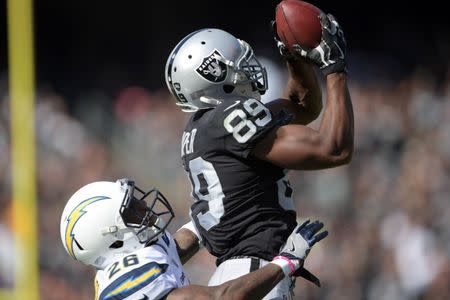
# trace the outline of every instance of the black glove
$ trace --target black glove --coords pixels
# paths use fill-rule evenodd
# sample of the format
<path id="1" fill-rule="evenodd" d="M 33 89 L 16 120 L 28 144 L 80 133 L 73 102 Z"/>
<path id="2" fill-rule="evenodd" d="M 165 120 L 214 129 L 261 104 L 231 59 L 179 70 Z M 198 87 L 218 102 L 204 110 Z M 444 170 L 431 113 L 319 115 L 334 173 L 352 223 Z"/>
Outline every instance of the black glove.
<path id="1" fill-rule="evenodd" d="M 290 52 L 286 46 L 282 41 L 278 35 L 276 25 L 276 21 L 274 20 L 272 21 L 271 22 L 271 26 L 273 34 L 274 39 L 277 47 L 281 56 L 287 60 L 294 60 L 296 59 L 295 55 L 294 55 Z"/>
<path id="2" fill-rule="evenodd" d="M 328 231 L 325 231 L 318 233 L 323 227 L 323 223 L 316 221 L 312 223 L 308 220 L 296 227 L 287 240 L 280 252 L 279 256 L 275 257 L 272 262 L 278 265 L 282 268 L 286 275 L 293 276 L 300 276 L 312 281 L 320 287 L 320 283 L 316 277 L 303 268 L 303 264 L 311 249 L 315 244 L 320 241 L 328 235 Z M 313 276 L 310 278 L 307 276 Z"/>
<path id="3" fill-rule="evenodd" d="M 346 72 L 346 62 L 345 58 L 346 50 L 346 42 L 343 31 L 334 17 L 330 14 L 326 15 L 322 12 L 319 17 L 322 28 L 321 42 L 318 46 L 312 49 L 296 44 L 292 45 L 296 55 L 306 58 L 314 62 L 322 71 L 324 75 L 340 72 Z"/>

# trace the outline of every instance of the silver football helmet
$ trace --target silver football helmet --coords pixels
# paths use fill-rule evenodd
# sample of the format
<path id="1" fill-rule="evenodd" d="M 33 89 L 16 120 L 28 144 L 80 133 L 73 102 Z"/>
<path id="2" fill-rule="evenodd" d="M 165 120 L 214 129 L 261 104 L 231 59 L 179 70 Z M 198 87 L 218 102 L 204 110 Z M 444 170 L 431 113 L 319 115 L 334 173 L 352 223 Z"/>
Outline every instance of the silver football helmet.
<path id="1" fill-rule="evenodd" d="M 156 188 L 146 192 L 136 187 L 133 181 L 126 179 L 121 179 L 114 182 L 104 181 L 94 182 L 83 186 L 73 194 L 67 203 L 62 214 L 60 225 L 61 239 L 65 249 L 73 258 L 88 265 L 92 265 L 98 269 L 103 269 L 111 263 L 138 249 L 145 247 L 145 245 L 158 238 L 164 231 L 174 216 L 173 210 L 164 196 Z"/>
<path id="2" fill-rule="evenodd" d="M 250 45 L 244 41 L 238 39 L 229 33 L 219 29 L 208 28 L 196 31 L 188 35 L 179 42 L 170 55 L 167 61 L 165 71 L 166 84 L 176 99 L 177 104 L 183 111 L 190 112 L 214 107 L 232 95 L 245 96 L 258 99 L 264 94 L 268 87 L 267 75 L 265 69 L 256 58 Z"/>

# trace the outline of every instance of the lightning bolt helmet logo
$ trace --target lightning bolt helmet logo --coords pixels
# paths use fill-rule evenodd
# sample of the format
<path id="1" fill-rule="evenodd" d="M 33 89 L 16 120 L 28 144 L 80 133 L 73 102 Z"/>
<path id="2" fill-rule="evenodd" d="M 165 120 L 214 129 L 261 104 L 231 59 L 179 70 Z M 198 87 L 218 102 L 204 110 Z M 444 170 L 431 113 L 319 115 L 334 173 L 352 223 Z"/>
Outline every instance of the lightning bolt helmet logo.
<path id="1" fill-rule="evenodd" d="M 65 221 L 67 223 L 65 231 L 65 239 L 64 239 L 66 247 L 70 255 L 75 259 L 77 259 L 75 255 L 73 246 L 75 241 L 76 244 L 75 238 L 73 232 L 77 223 L 87 211 L 84 209 L 88 206 L 96 202 L 108 199 L 112 199 L 105 196 L 96 196 L 87 199 L 78 204 L 68 215 Z"/>

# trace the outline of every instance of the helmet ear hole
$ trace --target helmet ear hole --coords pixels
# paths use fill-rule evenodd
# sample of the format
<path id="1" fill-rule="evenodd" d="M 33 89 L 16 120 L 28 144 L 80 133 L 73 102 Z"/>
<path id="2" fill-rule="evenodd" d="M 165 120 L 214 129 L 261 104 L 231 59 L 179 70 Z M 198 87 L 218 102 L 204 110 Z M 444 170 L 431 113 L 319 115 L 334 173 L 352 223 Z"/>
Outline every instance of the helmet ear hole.
<path id="1" fill-rule="evenodd" d="M 235 86 L 231 85 L 223 85 L 223 89 L 226 94 L 229 94 L 233 92 L 235 88 Z"/>
<path id="2" fill-rule="evenodd" d="M 123 241 L 118 240 L 116 241 L 109 246 L 109 248 L 116 249 L 121 248 L 123 245 L 124 244 Z"/>

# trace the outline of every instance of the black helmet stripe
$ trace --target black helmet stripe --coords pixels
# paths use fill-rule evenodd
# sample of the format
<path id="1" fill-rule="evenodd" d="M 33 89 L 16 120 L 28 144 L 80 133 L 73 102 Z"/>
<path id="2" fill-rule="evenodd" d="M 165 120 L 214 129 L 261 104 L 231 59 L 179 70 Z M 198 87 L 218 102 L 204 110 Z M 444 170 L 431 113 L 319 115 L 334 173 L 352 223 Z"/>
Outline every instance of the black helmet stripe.
<path id="1" fill-rule="evenodd" d="M 168 62 L 167 76 L 172 94 L 176 97 L 179 102 L 182 102 L 177 93 L 173 85 L 172 80 L 172 68 L 173 62 L 179 50 L 190 37 L 201 31 L 208 30 L 206 29 L 201 29 L 191 33 L 181 40 L 172 52 L 169 63 Z"/>

